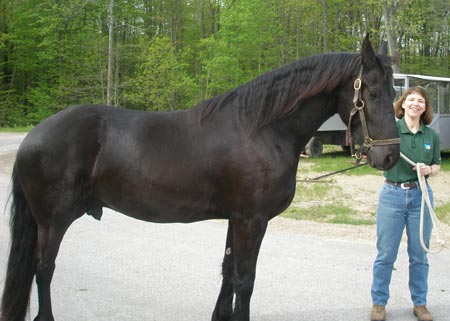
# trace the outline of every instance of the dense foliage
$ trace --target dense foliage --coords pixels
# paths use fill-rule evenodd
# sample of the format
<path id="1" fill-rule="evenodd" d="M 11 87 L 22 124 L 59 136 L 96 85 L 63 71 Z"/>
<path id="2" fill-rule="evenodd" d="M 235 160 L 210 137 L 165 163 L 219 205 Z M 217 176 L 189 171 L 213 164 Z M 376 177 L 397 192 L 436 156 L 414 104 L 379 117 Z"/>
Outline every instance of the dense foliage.
<path id="1" fill-rule="evenodd" d="M 152 110 L 170 110 L 187 108 L 205 99 L 224 92 L 251 79 L 265 71 L 312 54 L 335 51 L 357 51 L 366 32 L 370 32 L 372 40 L 376 45 L 385 40 L 390 40 L 390 47 L 401 55 L 400 72 L 448 76 L 450 72 L 450 45 L 449 8 L 447 0 L 294 0 L 25 0 L 0 0 L 0 126 L 35 124 L 45 117 L 69 105 L 87 103 L 109 103 L 121 107 Z"/>

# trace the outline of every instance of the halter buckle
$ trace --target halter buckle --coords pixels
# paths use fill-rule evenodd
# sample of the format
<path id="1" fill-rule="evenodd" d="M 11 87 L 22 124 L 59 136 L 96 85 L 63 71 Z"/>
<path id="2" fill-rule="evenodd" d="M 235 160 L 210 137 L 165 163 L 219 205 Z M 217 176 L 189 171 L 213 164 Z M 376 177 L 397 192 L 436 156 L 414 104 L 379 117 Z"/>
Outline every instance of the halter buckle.
<path id="1" fill-rule="evenodd" d="M 361 78 L 357 78 L 356 80 L 355 78 L 354 85 L 354 90 L 357 91 L 361 89 L 361 87 L 362 83 Z"/>

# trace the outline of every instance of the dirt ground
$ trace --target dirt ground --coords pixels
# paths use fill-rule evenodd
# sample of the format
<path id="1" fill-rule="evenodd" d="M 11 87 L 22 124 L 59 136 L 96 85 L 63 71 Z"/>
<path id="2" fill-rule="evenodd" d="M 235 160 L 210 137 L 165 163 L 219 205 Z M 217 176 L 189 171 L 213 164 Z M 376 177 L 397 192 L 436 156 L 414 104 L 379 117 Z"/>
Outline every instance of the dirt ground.
<path id="1" fill-rule="evenodd" d="M 377 206 L 379 191 L 384 179 L 380 172 L 380 175 L 373 175 L 353 176 L 338 174 L 325 179 L 341 187 L 342 193 L 339 197 L 344 205 L 359 211 L 375 212 Z M 276 217 L 273 221 L 271 228 L 278 230 L 295 231 L 305 234 L 346 239 L 376 240 L 376 225 L 365 225 L 359 226 L 353 225 L 333 224 L 319 223 L 308 221 L 300 221 L 292 219 Z M 450 202 L 450 173 L 446 172 L 440 172 L 439 174 L 429 179 L 429 183 L 432 187 L 436 206 Z M 449 247 L 450 237 L 450 226 L 446 224 L 441 223 L 442 230 L 440 235 L 446 238 L 447 248 Z M 319 176 L 324 173 L 317 173 L 311 172 L 305 177 L 301 177 L 302 180 Z"/>
<path id="2" fill-rule="evenodd" d="M 277 217 L 270 222 L 269 227 L 270 230 L 291 232 L 326 237 L 345 239 L 374 240 L 376 239 L 375 225 L 361 226 L 336 224 L 318 223 L 310 221 L 301 221 L 287 218 Z M 340 196 L 344 204 L 357 210 L 374 212 L 377 204 L 379 190 L 384 178 L 380 175 L 351 176 L 339 174 L 327 179 L 338 185 L 342 188 L 342 195 Z M 436 176 L 430 178 L 429 182 L 433 188 L 436 207 L 441 204 L 450 202 L 450 173 L 441 172 Z M 15 152 L 0 154 L 0 173 L 10 175 L 15 157 Z M 450 232 L 450 226 L 446 224 L 442 224 L 443 229 L 447 239 L 447 247 L 448 247 Z M 318 173 L 310 172 L 306 178 L 312 178 L 318 176 Z"/>

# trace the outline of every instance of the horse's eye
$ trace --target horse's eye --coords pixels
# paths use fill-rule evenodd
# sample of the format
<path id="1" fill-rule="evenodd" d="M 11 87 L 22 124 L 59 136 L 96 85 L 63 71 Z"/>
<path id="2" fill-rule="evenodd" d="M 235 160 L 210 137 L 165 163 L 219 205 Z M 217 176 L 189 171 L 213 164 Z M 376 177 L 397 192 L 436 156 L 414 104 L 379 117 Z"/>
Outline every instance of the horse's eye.
<path id="1" fill-rule="evenodd" d="M 376 99 L 378 95 L 377 94 L 375 91 L 370 91 L 369 94 L 370 94 L 370 98 L 372 99 Z"/>

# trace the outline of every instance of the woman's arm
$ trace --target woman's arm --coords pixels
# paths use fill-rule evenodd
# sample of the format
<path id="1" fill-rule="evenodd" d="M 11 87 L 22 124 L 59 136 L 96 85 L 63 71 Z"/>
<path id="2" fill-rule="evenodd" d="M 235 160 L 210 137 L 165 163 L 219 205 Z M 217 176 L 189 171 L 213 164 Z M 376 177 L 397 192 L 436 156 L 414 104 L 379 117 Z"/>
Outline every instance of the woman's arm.
<path id="1" fill-rule="evenodd" d="M 423 176 L 428 176 L 428 177 L 437 175 L 440 170 L 441 166 L 437 164 L 429 165 L 424 164 L 422 163 L 418 163 L 418 165 L 420 169 L 420 174 Z M 414 167 L 413 170 L 416 170 L 416 167 Z"/>
<path id="2" fill-rule="evenodd" d="M 434 176 L 438 174 L 440 170 L 441 166 L 437 164 L 434 164 L 428 167 L 430 167 L 430 174 L 429 172 L 428 176 Z"/>

